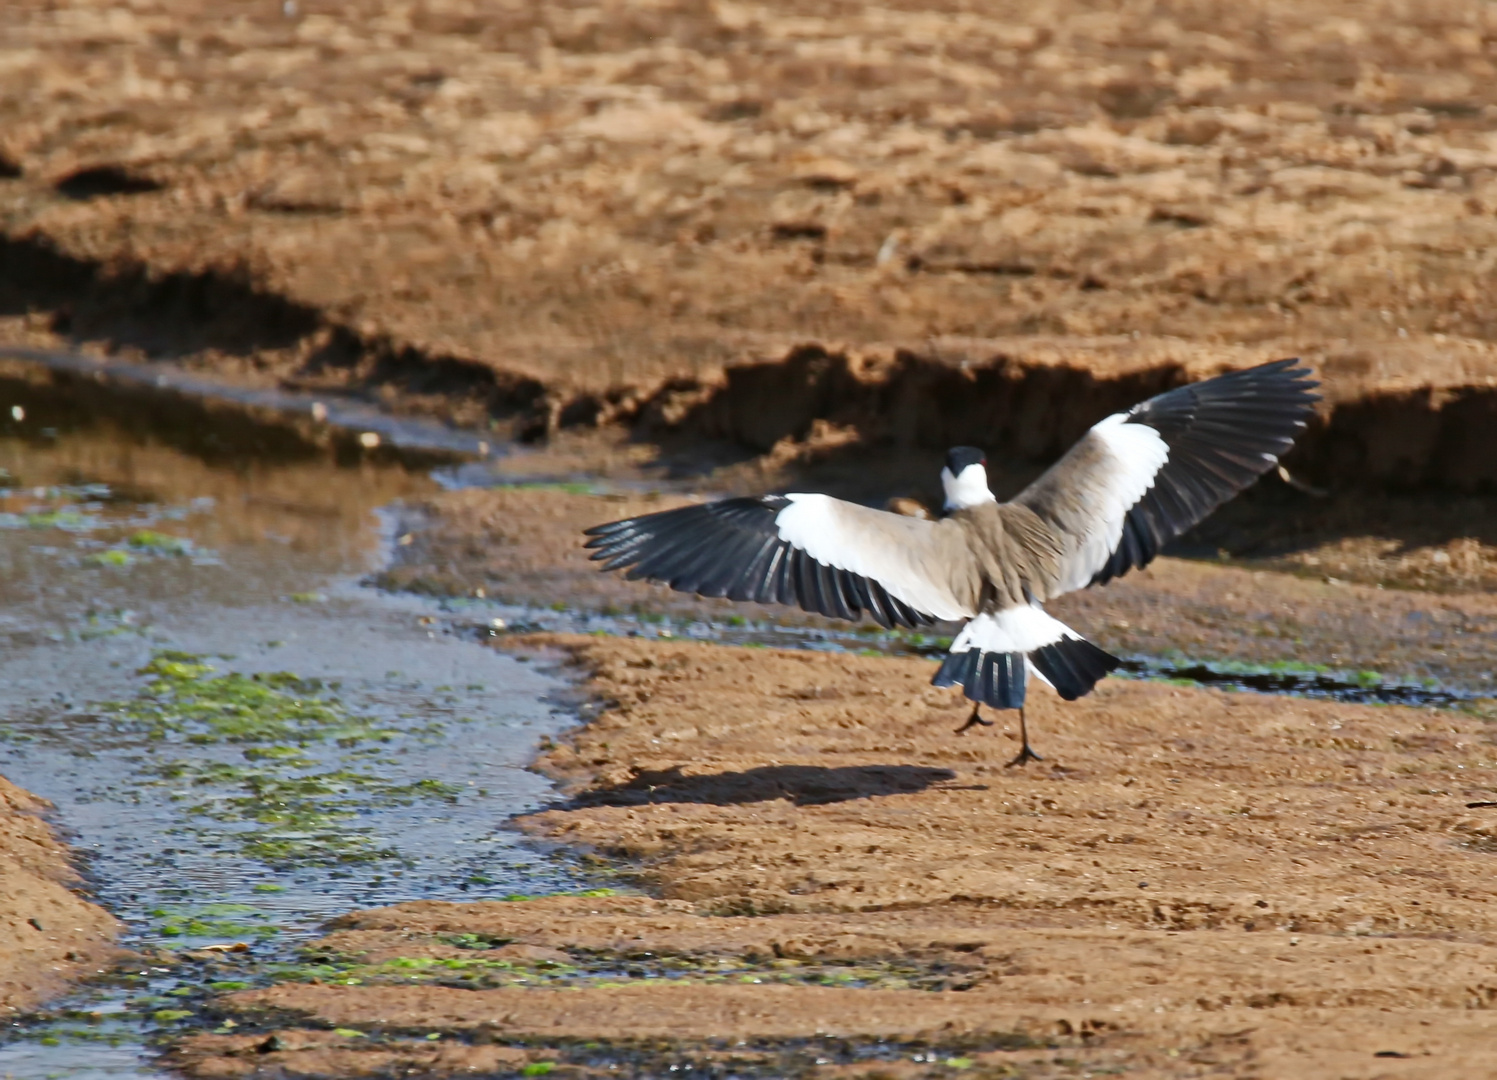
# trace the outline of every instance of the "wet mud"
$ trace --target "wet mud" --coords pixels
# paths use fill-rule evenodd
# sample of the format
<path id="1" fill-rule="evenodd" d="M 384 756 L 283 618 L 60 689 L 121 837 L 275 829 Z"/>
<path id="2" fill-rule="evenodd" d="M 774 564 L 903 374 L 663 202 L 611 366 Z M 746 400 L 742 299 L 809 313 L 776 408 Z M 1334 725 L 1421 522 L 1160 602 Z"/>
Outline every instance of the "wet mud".
<path id="1" fill-rule="evenodd" d="M 80 896 L 82 882 L 67 850 L 41 816 L 51 807 L 0 776 L 0 912 L 0 1017 L 32 1008 L 80 978 L 98 973 L 114 963 L 120 953 L 115 943 L 121 928 L 117 920 L 101 907 Z"/>

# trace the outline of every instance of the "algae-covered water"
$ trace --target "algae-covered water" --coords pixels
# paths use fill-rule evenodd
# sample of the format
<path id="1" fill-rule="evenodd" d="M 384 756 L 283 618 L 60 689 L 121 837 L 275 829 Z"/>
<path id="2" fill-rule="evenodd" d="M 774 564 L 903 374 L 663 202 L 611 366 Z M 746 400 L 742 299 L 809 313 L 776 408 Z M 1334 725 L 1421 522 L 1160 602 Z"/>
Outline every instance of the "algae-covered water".
<path id="1" fill-rule="evenodd" d="M 525 768 L 539 739 L 569 724 L 555 679 L 453 630 L 441 613 L 419 599 L 390 597 L 357 583 L 383 557 L 382 508 L 433 488 L 423 469 L 285 438 L 268 445 L 255 428 L 213 430 L 213 417 L 188 413 L 191 430 L 143 423 L 36 380 L 0 379 L 0 772 L 56 804 L 55 821 L 79 851 L 98 900 L 126 921 L 141 959 L 0 1036 L 0 1078 L 153 1076 L 151 1040 L 203 1020 L 198 1011 L 208 992 L 271 979 L 325 919 L 353 908 L 436 896 L 478 898 L 581 888 L 576 875 L 506 830 L 507 819 L 548 799 L 550 786 Z"/>

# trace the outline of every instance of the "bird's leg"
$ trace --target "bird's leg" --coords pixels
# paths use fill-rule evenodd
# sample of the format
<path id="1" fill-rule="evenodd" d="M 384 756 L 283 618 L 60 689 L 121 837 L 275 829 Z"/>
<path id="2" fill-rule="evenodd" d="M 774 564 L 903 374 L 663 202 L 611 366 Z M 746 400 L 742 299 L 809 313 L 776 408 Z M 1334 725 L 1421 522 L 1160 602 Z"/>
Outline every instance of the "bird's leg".
<path id="1" fill-rule="evenodd" d="M 1021 735 L 1022 747 L 1020 752 L 1005 767 L 1021 766 L 1030 761 L 1044 761 L 1039 755 L 1033 751 L 1028 742 L 1024 708 L 1021 706 L 1019 710 L 1021 727 Z"/>
<path id="2" fill-rule="evenodd" d="M 975 726 L 982 726 L 989 727 L 994 726 L 994 722 L 982 719 L 979 714 L 980 710 L 980 704 L 975 704 L 972 713 L 962 727 L 956 730 L 955 734 L 963 734 L 971 728 Z"/>

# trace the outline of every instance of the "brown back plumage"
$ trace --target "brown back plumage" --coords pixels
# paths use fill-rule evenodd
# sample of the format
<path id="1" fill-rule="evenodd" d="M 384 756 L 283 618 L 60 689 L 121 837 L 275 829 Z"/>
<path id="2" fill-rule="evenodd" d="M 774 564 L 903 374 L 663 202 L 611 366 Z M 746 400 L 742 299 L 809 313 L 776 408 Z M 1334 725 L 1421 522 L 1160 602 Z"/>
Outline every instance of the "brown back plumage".
<path id="1" fill-rule="evenodd" d="M 960 528 L 966 548 L 971 552 L 973 573 L 968 587 L 973 609 L 979 613 L 1005 609 L 1050 597 L 1058 577 L 1062 549 L 1059 534 L 1027 507 L 1013 504 L 986 503 L 976 507 L 954 511 L 949 520 Z"/>

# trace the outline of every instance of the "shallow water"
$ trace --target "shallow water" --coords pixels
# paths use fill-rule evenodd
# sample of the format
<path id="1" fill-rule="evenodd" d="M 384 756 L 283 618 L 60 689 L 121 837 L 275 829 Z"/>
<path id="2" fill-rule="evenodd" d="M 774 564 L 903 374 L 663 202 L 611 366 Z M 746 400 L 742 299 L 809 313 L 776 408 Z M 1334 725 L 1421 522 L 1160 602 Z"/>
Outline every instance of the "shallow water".
<path id="1" fill-rule="evenodd" d="M 182 441 L 98 416 L 71 415 L 46 426 L 12 421 L 0 442 L 0 771 L 56 804 L 55 820 L 81 853 L 96 896 L 131 927 L 126 943 L 153 959 L 14 1027 L 0 1049 L 0 1077 L 152 1076 L 149 1039 L 196 1020 L 204 989 L 175 953 L 207 944 L 245 943 L 233 960 L 255 982 L 333 915 L 357 907 L 437 896 L 482 898 L 580 887 L 577 875 L 507 830 L 507 819 L 548 799 L 550 785 L 525 769 L 538 740 L 570 724 L 570 713 L 552 703 L 563 683 L 449 628 L 422 600 L 386 596 L 356 583 L 379 559 L 385 541 L 377 508 L 432 489 L 424 472 L 399 465 L 310 453 L 255 459 L 222 444 L 215 454 L 192 453 Z"/>

